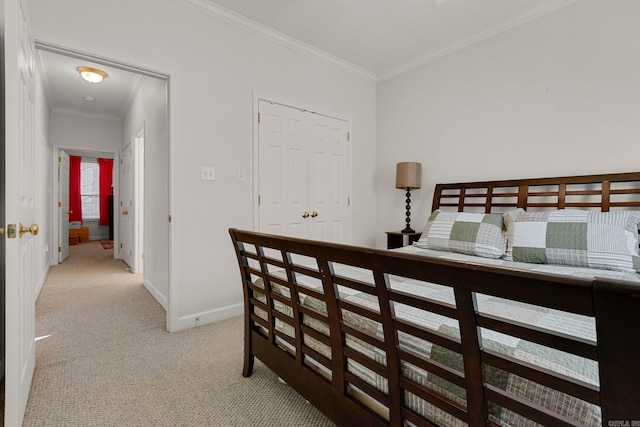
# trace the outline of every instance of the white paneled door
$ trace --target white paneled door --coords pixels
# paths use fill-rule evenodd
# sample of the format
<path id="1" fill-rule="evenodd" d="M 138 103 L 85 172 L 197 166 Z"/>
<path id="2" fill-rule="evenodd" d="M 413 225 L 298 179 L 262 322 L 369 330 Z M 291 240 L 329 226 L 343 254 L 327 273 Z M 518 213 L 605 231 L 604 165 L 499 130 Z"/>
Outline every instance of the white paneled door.
<path id="1" fill-rule="evenodd" d="M 134 186 L 134 163 L 133 142 L 131 142 L 121 151 L 120 180 L 120 251 L 121 257 L 129 266 L 133 272 L 134 268 L 135 223 Z"/>
<path id="2" fill-rule="evenodd" d="M 58 210 L 58 225 L 59 237 L 58 262 L 61 263 L 69 256 L 69 213 L 70 171 L 70 156 L 64 151 L 60 149 L 58 160 L 58 189 L 59 193 Z"/>
<path id="3" fill-rule="evenodd" d="M 131 137 L 131 142 L 121 151 L 120 164 L 120 200 L 119 204 L 120 212 L 120 256 L 129 266 L 132 273 L 143 274 L 143 231 L 144 169 L 144 133 L 142 129 L 137 137 Z"/>
<path id="4" fill-rule="evenodd" d="M 350 191 L 351 187 L 351 163 L 347 121 L 271 102 L 259 100 L 258 168 L 258 227 L 262 232 L 341 243 L 351 243 Z"/>
<path id="5" fill-rule="evenodd" d="M 33 273 L 35 255 L 34 240 L 40 237 L 35 223 L 34 194 L 35 181 L 34 158 L 34 71 L 35 67 L 33 46 L 29 38 L 26 20 L 21 2 L 17 0 L 3 0 L 4 38 L 5 120 L 5 172 L 6 176 L 4 192 L 5 200 L 5 230 L 6 325 L 5 409 L 4 414 L 4 426 L 18 426 L 22 425 L 35 365 L 35 280 Z"/>
<path id="6" fill-rule="evenodd" d="M 351 243 L 350 208 L 350 192 L 351 172 L 350 151 L 348 143 L 348 122 L 334 118 L 312 113 L 306 113 L 309 125 L 308 173 L 309 177 L 308 194 L 308 203 L 311 210 L 310 214 L 311 220 L 307 223 L 310 225 L 309 236 L 314 239 L 339 243 Z"/>

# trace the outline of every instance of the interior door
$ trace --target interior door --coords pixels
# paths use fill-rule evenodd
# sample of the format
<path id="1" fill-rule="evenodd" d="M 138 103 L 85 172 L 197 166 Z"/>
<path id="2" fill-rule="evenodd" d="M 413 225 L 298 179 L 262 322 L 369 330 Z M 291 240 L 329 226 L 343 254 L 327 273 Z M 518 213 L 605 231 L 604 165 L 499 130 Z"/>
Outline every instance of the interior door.
<path id="1" fill-rule="evenodd" d="M 69 156 L 64 150 L 60 150 L 58 158 L 58 190 L 59 194 L 58 211 L 58 226 L 59 234 L 58 263 L 63 262 L 69 255 L 69 196 L 70 184 L 69 180 L 70 174 L 70 160 Z"/>
<path id="2" fill-rule="evenodd" d="M 27 32 L 26 20 L 20 0 L 4 0 L 4 34 L 5 124 L 5 218 L 8 223 L 5 228 L 6 327 L 5 426 L 22 426 L 35 364 L 35 279 L 32 272 L 35 256 L 33 243 L 37 233 L 37 225 L 33 224 L 35 216 L 34 203 L 34 191 L 35 183 L 33 166 L 34 146 L 34 62 L 33 47 Z M 27 232 L 20 232 L 21 224 L 25 224 Z"/>
<path id="3" fill-rule="evenodd" d="M 304 237 L 308 234 L 307 227 L 308 210 L 306 204 L 307 196 L 306 192 L 308 175 L 305 166 L 306 162 L 305 141 L 307 130 L 303 111 L 260 100 L 259 107 L 260 114 L 259 135 L 259 217 L 260 231 L 268 233 L 285 235 L 295 237 Z"/>
<path id="4" fill-rule="evenodd" d="M 133 272 L 134 262 L 135 237 L 134 218 L 135 213 L 134 211 L 135 207 L 133 202 L 134 192 L 134 181 L 133 144 L 129 143 L 121 152 L 120 183 L 120 251 L 121 257 L 129 266 Z"/>
<path id="5" fill-rule="evenodd" d="M 346 121 L 275 103 L 260 100 L 258 105 L 260 116 L 258 139 L 258 190 L 259 194 L 258 227 L 263 232 L 343 243 L 351 243 L 350 195 L 351 175 L 350 149 L 348 138 L 348 125 Z"/>
<path id="6" fill-rule="evenodd" d="M 310 131 L 309 164 L 308 205 L 310 210 L 309 227 L 309 235 L 312 239 L 338 243 L 351 243 L 351 227 L 349 210 L 351 181 L 350 166 L 350 153 L 348 141 L 348 125 L 346 121 L 322 115 L 309 113 L 307 117 Z"/>

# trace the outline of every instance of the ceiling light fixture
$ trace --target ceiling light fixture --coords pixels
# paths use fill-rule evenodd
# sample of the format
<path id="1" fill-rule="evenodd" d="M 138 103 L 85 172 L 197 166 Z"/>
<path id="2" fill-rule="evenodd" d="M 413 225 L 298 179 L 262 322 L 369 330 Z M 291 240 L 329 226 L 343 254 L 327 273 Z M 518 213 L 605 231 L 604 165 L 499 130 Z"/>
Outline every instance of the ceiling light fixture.
<path id="1" fill-rule="evenodd" d="M 77 70 L 83 79 L 88 82 L 94 84 L 102 82 L 105 77 L 106 79 L 107 75 L 104 71 L 95 68 L 87 67 L 78 67 Z"/>

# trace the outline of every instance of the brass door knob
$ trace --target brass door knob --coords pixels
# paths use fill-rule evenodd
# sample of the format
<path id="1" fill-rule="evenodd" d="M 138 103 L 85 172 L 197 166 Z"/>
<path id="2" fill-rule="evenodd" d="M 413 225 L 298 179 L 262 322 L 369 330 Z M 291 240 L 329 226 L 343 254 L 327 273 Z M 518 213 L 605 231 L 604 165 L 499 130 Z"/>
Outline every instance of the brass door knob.
<path id="1" fill-rule="evenodd" d="M 304 218 L 308 218 L 309 216 L 309 212 L 306 212 L 306 211 L 302 213 L 302 217 Z"/>
<path id="2" fill-rule="evenodd" d="M 122 215 L 128 215 L 128 211 L 126 210 L 124 210 L 120 213 L 122 213 Z"/>
<path id="3" fill-rule="evenodd" d="M 311 212 L 311 217 L 315 218 L 316 216 L 317 218 L 318 214 L 316 211 L 312 211 L 314 212 Z"/>
<path id="4" fill-rule="evenodd" d="M 25 233 L 30 233 L 34 236 L 37 236 L 39 232 L 39 227 L 37 224 L 33 224 L 29 227 L 28 227 L 21 224 L 19 226 L 19 235 L 20 239 Z"/>

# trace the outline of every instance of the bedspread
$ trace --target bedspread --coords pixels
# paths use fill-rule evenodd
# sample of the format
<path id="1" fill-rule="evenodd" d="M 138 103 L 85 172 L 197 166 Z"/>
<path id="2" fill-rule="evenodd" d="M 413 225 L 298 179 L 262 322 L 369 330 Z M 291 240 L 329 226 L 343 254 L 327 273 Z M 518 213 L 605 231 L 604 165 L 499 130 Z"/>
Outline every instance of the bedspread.
<path id="1" fill-rule="evenodd" d="M 598 370 L 596 362 L 482 328 L 480 332 L 483 349 L 506 355 L 594 385 L 598 385 Z M 524 323 L 535 327 L 558 332 L 585 340 L 596 341 L 595 323 L 592 318 L 481 294 L 475 294 L 479 312 Z M 600 410 L 597 406 L 490 366 L 485 366 L 485 382 L 529 400 L 584 425 L 600 425 Z M 632 273 L 574 267 L 518 263 L 429 250 L 409 246 L 395 251 L 487 265 L 498 265 L 506 268 L 589 278 L 600 276 L 640 282 L 640 276 Z M 395 302 L 394 309 L 396 318 L 431 330 L 459 341 L 458 320 Z M 399 331 L 397 346 L 459 371 L 463 372 L 463 355 Z M 401 368 L 402 375 L 447 397 L 461 406 L 466 405 L 466 393 L 464 389 L 403 360 Z M 391 289 L 454 306 L 456 302 L 452 288 L 431 283 L 419 282 L 404 277 L 388 276 Z M 404 398 L 409 407 L 440 425 L 463 426 L 463 422 L 405 390 Z M 325 316 L 327 312 L 324 302 L 303 292 L 306 288 L 322 293 L 322 286 L 319 280 L 302 274 L 295 274 L 301 305 Z M 345 324 L 384 339 L 383 324 L 344 309 L 341 315 Z M 386 353 L 376 347 L 346 333 L 346 346 L 383 366 L 387 363 Z M 338 285 L 339 297 L 345 301 L 380 313 L 377 297 Z M 382 392 L 388 392 L 387 379 L 349 358 L 348 370 Z M 491 404 L 489 410 L 493 420 L 504 426 L 532 426 L 536 424 L 513 412 Z M 367 283 L 373 283 L 371 271 L 345 266 L 333 265 L 336 275 Z M 331 358 L 331 348 L 305 334 L 303 343 L 327 358 Z M 328 324 L 306 315 L 303 324 L 328 337 L 330 332 Z M 290 300 L 291 293 L 288 287 L 271 282 L 271 290 Z M 291 306 L 275 300 L 274 309 L 289 317 L 293 316 Z M 276 328 L 291 337 L 296 334 L 292 326 L 276 319 Z M 268 273 L 286 280 L 286 275 L 281 270 Z M 266 313 L 257 313 L 261 317 L 266 318 Z M 264 289 L 260 279 L 257 284 Z M 264 295 L 257 297 L 264 301 Z"/>

